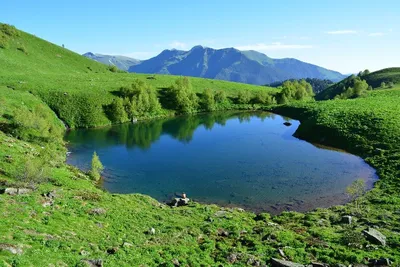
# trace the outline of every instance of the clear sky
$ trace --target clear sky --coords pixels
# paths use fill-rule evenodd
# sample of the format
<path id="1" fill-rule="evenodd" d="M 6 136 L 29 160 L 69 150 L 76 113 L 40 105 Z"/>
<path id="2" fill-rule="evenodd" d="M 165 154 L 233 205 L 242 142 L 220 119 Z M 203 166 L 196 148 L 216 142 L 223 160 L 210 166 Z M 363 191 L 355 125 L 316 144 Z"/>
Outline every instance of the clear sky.
<path id="1" fill-rule="evenodd" d="M 18 28 L 60 45 L 64 43 L 67 48 L 79 53 L 91 51 L 96 53 L 125 55 L 140 59 L 146 59 L 156 55 L 164 49 L 189 49 L 196 44 L 216 48 L 233 47 L 244 50 L 256 50 L 274 58 L 292 57 L 345 73 L 353 73 L 366 68 L 373 70 L 400 65 L 400 1 L 396 0 L 345 0 L 326 1 L 322 0 L 207 0 L 146 0 L 142 1 L 96 0 L 67 0 L 63 1 L 51 0 L 2 0 L 0 7 L 0 21 L 14 25 Z"/>

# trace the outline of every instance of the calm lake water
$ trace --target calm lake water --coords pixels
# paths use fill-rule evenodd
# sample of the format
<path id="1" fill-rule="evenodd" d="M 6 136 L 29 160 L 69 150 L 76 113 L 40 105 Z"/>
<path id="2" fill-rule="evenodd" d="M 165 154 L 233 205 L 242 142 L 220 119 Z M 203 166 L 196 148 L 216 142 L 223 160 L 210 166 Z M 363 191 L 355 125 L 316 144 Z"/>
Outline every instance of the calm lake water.
<path id="1" fill-rule="evenodd" d="M 67 162 L 82 169 L 88 169 L 93 152 L 97 152 L 105 167 L 103 186 L 110 192 L 121 193 L 140 193 L 147 194 L 161 201 L 166 201 L 185 191 L 189 198 L 205 203 L 213 203 L 226 206 L 239 206 L 255 211 L 266 211 L 277 213 L 283 210 L 308 210 L 318 207 L 326 207 L 346 202 L 345 188 L 355 180 L 361 178 L 365 179 L 369 188 L 376 178 L 375 171 L 356 156 L 340 151 L 315 146 L 292 136 L 299 125 L 298 121 L 265 112 L 224 112 L 155 120 L 96 129 L 81 129 L 68 132 L 65 138 L 69 143 L 70 155 Z M 284 126 L 285 121 L 292 122 L 291 126 Z"/>

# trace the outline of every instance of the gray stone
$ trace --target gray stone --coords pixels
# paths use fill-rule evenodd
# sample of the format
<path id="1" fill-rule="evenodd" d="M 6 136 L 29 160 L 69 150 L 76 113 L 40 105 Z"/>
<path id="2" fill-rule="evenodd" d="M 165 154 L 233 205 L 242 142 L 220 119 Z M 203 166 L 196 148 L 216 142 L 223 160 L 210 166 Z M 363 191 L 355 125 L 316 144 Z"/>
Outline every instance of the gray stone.
<path id="1" fill-rule="evenodd" d="M 18 195 L 22 195 L 31 193 L 32 191 L 31 189 L 25 188 L 19 188 L 18 191 Z"/>
<path id="2" fill-rule="evenodd" d="M 272 267 L 304 267 L 306 266 L 298 263 L 290 262 L 292 261 L 280 260 L 275 258 L 271 258 L 271 263 Z"/>
<path id="3" fill-rule="evenodd" d="M 124 247 L 128 248 L 133 247 L 133 244 L 126 242 L 124 242 L 123 244 L 123 248 Z"/>
<path id="4" fill-rule="evenodd" d="M 228 255 L 227 260 L 228 262 L 232 264 L 236 262 L 237 260 L 237 254 L 233 253 L 232 253 Z"/>
<path id="5" fill-rule="evenodd" d="M 369 260 L 369 265 L 372 266 L 391 266 L 392 262 L 391 263 L 390 259 L 386 258 L 382 258 L 377 260 L 375 259 L 373 259 Z"/>
<path id="6" fill-rule="evenodd" d="M 214 216 L 219 217 L 223 217 L 228 213 L 225 211 L 221 210 L 216 212 L 215 212 Z"/>
<path id="7" fill-rule="evenodd" d="M 311 266 L 314 267 L 329 267 L 329 265 L 324 263 L 314 262 L 312 262 Z"/>
<path id="8" fill-rule="evenodd" d="M 178 259 L 173 259 L 172 262 L 174 266 L 180 266 L 180 261 L 179 263 Z"/>
<path id="9" fill-rule="evenodd" d="M 106 210 L 103 208 L 93 208 L 95 209 L 91 209 L 89 212 L 89 214 L 94 215 L 102 215 L 106 213 Z"/>
<path id="10" fill-rule="evenodd" d="M 149 234 L 154 235 L 156 234 L 156 230 L 154 228 L 150 228 L 148 232 Z"/>
<path id="11" fill-rule="evenodd" d="M 6 188 L 4 191 L 5 194 L 12 195 L 17 195 L 18 193 L 18 189 L 16 188 Z"/>
<path id="12" fill-rule="evenodd" d="M 100 259 L 89 259 L 87 260 L 83 260 L 81 261 L 87 264 L 87 266 L 92 267 L 103 267 L 103 261 Z"/>
<path id="13" fill-rule="evenodd" d="M 23 250 L 21 248 L 14 245 L 2 243 L 0 243 L 0 251 L 7 251 L 13 254 L 15 254 L 19 255 L 23 253 Z"/>
<path id="14" fill-rule="evenodd" d="M 184 206 L 188 205 L 188 204 L 190 200 L 189 198 L 176 198 L 172 200 L 171 203 L 169 203 L 170 206 L 177 207 Z"/>
<path id="15" fill-rule="evenodd" d="M 229 236 L 229 232 L 221 228 L 219 229 L 218 230 L 218 236 L 227 237 Z"/>
<path id="16" fill-rule="evenodd" d="M 369 241 L 373 243 L 378 244 L 384 246 L 386 246 L 386 236 L 385 236 L 377 230 L 371 227 L 367 229 L 369 230 L 364 230 L 363 232 L 367 239 Z"/>
<path id="17" fill-rule="evenodd" d="M 342 216 L 341 221 L 342 223 L 347 224 L 351 224 L 352 222 L 352 216 L 345 215 L 347 216 Z"/>

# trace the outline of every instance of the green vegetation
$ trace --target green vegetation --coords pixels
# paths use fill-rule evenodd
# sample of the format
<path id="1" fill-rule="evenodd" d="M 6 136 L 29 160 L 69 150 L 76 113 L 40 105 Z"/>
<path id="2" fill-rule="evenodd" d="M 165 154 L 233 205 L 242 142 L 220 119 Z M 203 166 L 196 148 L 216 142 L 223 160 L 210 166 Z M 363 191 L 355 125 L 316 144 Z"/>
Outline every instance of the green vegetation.
<path id="1" fill-rule="evenodd" d="M 314 93 L 317 94 L 323 91 L 330 86 L 334 84 L 334 82 L 330 80 L 326 79 L 308 78 L 304 79 L 304 80 L 312 86 L 313 90 Z M 268 86 L 275 87 L 281 87 L 285 81 L 281 82 L 277 82 L 269 84 Z M 300 82 L 302 79 L 297 79 L 299 80 L 294 79 L 286 80 L 291 82 L 296 81 Z"/>
<path id="2" fill-rule="evenodd" d="M 96 152 L 94 152 L 93 155 L 91 165 L 90 176 L 93 180 L 97 181 L 100 180 L 101 176 L 101 172 L 105 169 L 104 168 Z"/>
<path id="3" fill-rule="evenodd" d="M 137 79 L 145 81 L 147 75 L 135 75 L 109 71 L 107 67 L 22 32 L 7 38 L 7 48 L 0 49 L 0 172 L 0 189 L 20 187 L 19 194 L 0 194 L 0 265 L 10 266 L 82 266 L 87 259 L 101 259 L 106 266 L 173 266 L 178 260 L 181 266 L 226 265 L 233 263 L 239 266 L 265 264 L 272 257 L 282 258 L 282 253 L 290 260 L 307 264 L 313 261 L 348 264 L 367 263 L 366 259 L 390 258 L 395 266 L 400 264 L 400 197 L 398 193 L 400 181 L 400 107 L 397 101 L 400 97 L 400 87 L 394 82 L 394 89 L 365 91 L 362 97 L 344 100 L 293 102 L 274 108 L 274 111 L 303 121 L 295 135 L 313 142 L 335 146 L 360 156 L 376 169 L 380 179 L 372 190 L 347 205 L 312 211 L 307 213 L 285 212 L 280 215 L 256 214 L 238 209 L 191 203 L 187 207 L 171 208 L 146 196 L 136 194 L 126 195 L 111 194 L 98 189 L 91 177 L 65 163 L 66 150 L 63 141 L 64 126 L 58 117 L 72 127 L 87 127 L 112 123 L 105 109 L 114 101 L 119 114 L 118 121 L 125 121 L 124 114 L 129 118 L 126 106 L 133 100 L 145 107 L 146 99 L 154 96 L 144 83 L 130 95 L 120 95 L 120 88 L 137 83 Z M 289 84 L 280 90 L 231 83 L 182 77 L 174 84 L 178 77 L 155 75 L 155 79 L 147 80 L 148 86 L 157 90 L 161 105 L 166 113 L 164 98 L 170 92 L 179 105 L 178 112 L 195 111 L 197 103 L 212 103 L 211 94 L 214 94 L 215 105 L 230 108 L 254 108 L 255 104 L 237 104 L 233 102 L 241 90 L 253 93 L 249 101 L 248 93 L 241 93 L 243 102 L 251 103 L 256 93 L 265 90 L 279 101 L 311 98 L 311 91 L 307 83 Z M 368 227 L 374 227 L 387 237 L 385 246 L 372 243 L 361 234 Z M 340 222 L 343 215 L 352 215 L 355 221 L 348 226 Z M 22 44 L 28 49 L 27 55 L 16 48 Z M 1 25 L 1 33 L 8 35 L 9 27 Z M 100 173 L 100 161 L 95 160 L 94 169 Z M 257 102 L 263 101 L 264 96 L 259 94 Z M 153 113 L 144 107 L 141 112 Z M 213 92 L 203 91 L 209 87 Z M 361 76 L 366 78 L 374 73 Z M 196 95 L 203 92 L 203 97 Z"/>

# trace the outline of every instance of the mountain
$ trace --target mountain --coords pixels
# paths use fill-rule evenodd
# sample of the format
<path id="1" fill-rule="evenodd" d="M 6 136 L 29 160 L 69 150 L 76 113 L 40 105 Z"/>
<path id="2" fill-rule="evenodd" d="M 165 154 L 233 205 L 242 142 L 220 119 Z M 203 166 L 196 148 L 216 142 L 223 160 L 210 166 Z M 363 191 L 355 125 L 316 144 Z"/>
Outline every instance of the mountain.
<path id="1" fill-rule="evenodd" d="M 261 85 L 291 79 L 311 78 L 326 79 L 334 81 L 339 81 L 347 77 L 340 73 L 294 59 L 290 58 L 276 59 L 271 58 L 257 51 L 241 51 L 234 48 L 216 49 L 200 46 L 196 46 L 188 51 L 183 51 L 174 49 L 162 51 L 159 55 L 150 59 L 142 61 L 138 64 L 129 67 L 128 71 L 138 73 L 161 74 L 167 74 L 189 76 L 200 77 L 238 82 Z"/>
<path id="2" fill-rule="evenodd" d="M 114 65 L 120 69 L 126 71 L 132 66 L 139 64 L 141 61 L 139 60 L 124 56 L 112 55 L 106 55 L 89 52 L 86 53 L 82 55 L 86 57 L 94 60 L 107 65 Z"/>

